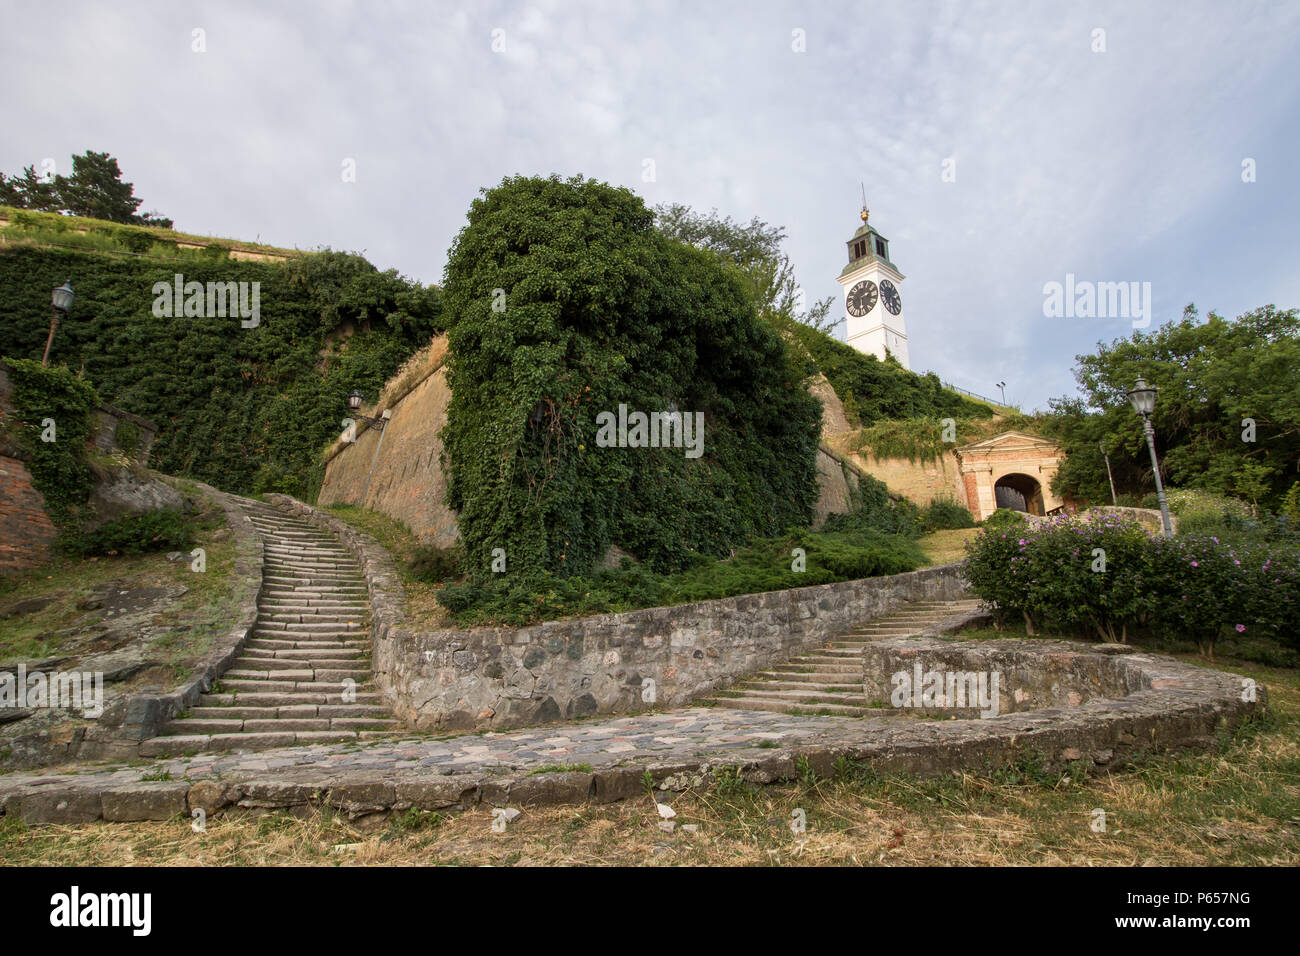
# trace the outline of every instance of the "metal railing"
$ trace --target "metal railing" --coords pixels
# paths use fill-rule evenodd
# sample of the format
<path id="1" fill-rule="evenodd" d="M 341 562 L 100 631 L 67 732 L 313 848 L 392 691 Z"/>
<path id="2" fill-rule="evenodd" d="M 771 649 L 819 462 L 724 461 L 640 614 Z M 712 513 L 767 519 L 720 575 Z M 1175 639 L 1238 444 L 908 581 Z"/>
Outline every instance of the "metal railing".
<path id="1" fill-rule="evenodd" d="M 1003 401 L 995 400 L 986 396 L 964 389 L 947 382 L 942 382 L 943 387 L 949 390 L 975 398 L 1001 408 L 1011 409 L 1014 407 L 1007 404 Z"/>

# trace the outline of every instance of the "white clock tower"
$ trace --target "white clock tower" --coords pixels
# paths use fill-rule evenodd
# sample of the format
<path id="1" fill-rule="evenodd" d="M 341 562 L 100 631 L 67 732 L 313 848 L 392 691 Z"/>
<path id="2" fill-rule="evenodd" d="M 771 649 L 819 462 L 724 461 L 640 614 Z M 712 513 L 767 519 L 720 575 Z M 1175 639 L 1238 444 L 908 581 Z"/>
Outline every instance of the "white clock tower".
<path id="1" fill-rule="evenodd" d="M 868 224 L 869 212 L 864 204 L 861 214 L 862 225 L 848 242 L 849 261 L 837 280 L 843 286 L 844 304 L 847 315 L 846 339 L 848 344 L 865 353 L 874 354 L 882 360 L 890 353 L 906 368 L 910 369 L 908 346 L 899 287 L 904 278 L 889 258 L 888 241 Z"/>

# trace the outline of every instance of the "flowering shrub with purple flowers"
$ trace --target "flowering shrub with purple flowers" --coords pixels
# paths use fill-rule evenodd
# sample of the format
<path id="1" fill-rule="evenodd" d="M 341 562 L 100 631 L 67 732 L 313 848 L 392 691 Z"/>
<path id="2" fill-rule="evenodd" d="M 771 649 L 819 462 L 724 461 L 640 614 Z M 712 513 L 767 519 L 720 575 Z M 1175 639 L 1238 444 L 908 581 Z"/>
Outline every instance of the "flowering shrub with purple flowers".
<path id="1" fill-rule="evenodd" d="M 1018 528 L 986 530 L 968 544 L 963 572 L 973 591 L 992 605 L 1001 620 L 1022 616 L 1031 635 L 1038 628 L 1123 642 L 1136 633 L 1189 637 L 1211 655 L 1216 639 L 1225 632 L 1263 634 L 1291 647 L 1300 647 L 1300 550 L 1279 543 L 1229 544 L 1209 535 L 1168 538 L 1148 532 L 1135 522 L 1113 516 L 1086 518 L 1066 513 Z"/>

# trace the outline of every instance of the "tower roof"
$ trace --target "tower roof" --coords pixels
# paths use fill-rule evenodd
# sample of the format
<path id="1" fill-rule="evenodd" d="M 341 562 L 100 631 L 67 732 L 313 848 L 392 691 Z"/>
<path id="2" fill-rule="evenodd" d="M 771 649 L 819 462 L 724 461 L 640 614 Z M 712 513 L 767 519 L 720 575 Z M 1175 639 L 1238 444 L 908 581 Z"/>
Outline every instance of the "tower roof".
<path id="1" fill-rule="evenodd" d="M 897 268 L 889 258 L 888 241 L 878 230 L 867 221 L 867 212 L 864 206 L 862 217 L 862 223 L 847 242 L 849 260 L 841 273 L 841 277 L 860 268 L 865 264 L 874 261 L 882 262 L 898 273 Z"/>

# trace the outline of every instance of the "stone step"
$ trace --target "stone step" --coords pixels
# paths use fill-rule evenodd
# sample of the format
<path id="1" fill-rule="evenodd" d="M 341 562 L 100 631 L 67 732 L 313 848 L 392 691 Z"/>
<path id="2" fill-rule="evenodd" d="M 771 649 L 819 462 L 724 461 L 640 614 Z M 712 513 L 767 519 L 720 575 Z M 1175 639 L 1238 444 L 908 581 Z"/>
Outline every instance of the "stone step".
<path id="1" fill-rule="evenodd" d="M 791 682 L 814 684 L 862 684 L 862 672 L 861 667 L 850 671 L 846 669 L 840 677 L 833 673 L 800 673 L 788 671 L 777 671 L 773 670 L 760 672 L 757 676 L 774 681 Z"/>
<path id="2" fill-rule="evenodd" d="M 347 549 L 341 546 L 324 542 L 288 542 L 269 539 L 265 542 L 264 548 L 267 553 L 273 553 L 291 558 L 304 557 L 327 557 L 331 559 L 343 559 L 354 560 L 352 553 Z"/>
<path id="3" fill-rule="evenodd" d="M 292 731 L 203 735 L 182 735 L 151 738 L 141 743 L 139 753 L 143 757 L 179 756 L 191 752 L 256 751 L 276 748 L 382 738 L 394 736 L 394 731 L 363 731 L 338 729 L 322 731 Z"/>
<path id="4" fill-rule="evenodd" d="M 358 633 L 365 630 L 360 622 L 354 620 L 348 621 L 322 621 L 315 619 L 301 620 L 296 622 L 288 621 L 263 619 L 259 617 L 255 627 L 255 632 L 268 632 L 275 631 L 309 633 Z"/>
<path id="5" fill-rule="evenodd" d="M 271 707 L 299 706 L 309 704 L 320 706 L 338 705 L 343 706 L 368 705 L 381 705 L 381 699 L 378 693 L 358 685 L 351 702 L 343 702 L 340 689 L 323 690 L 253 691 L 241 692 L 237 695 L 225 693 L 200 696 L 200 705 L 207 707 L 238 706 Z"/>
<path id="6" fill-rule="evenodd" d="M 334 669 L 351 670 L 369 666 L 369 658 L 356 655 L 348 656 L 334 656 L 340 652 L 327 650 L 322 653 L 329 656 L 319 656 L 313 657 L 257 656 L 250 654 L 244 654 L 233 663 L 230 673 L 236 670 L 272 671 L 270 679 L 280 679 L 280 672 L 307 668 L 315 671 L 323 669 Z"/>
<path id="7" fill-rule="evenodd" d="M 798 707 L 813 703 L 822 703 L 861 707 L 868 707 L 871 702 L 865 697 L 860 688 L 855 693 L 848 693 L 829 691 L 814 687 L 810 689 L 758 691 L 748 689 L 738 690 L 721 695 L 718 699 L 753 700 L 782 702 Z"/>
<path id="8" fill-rule="evenodd" d="M 262 609 L 259 615 L 259 623 L 270 623 L 281 621 L 288 623 L 319 622 L 332 622 L 344 624 L 361 619 L 366 615 L 358 610 L 294 608 L 282 610 Z"/>
<path id="9" fill-rule="evenodd" d="M 772 680 L 748 680 L 734 685 L 729 689 L 748 693 L 752 691 L 759 694 L 769 691 L 794 690 L 812 690 L 836 693 L 861 693 L 863 688 L 862 682 L 825 682 L 809 681 L 805 682 L 774 679 Z"/>
<path id="10" fill-rule="evenodd" d="M 772 669 L 777 672 L 784 673 L 808 673 L 822 675 L 843 673 L 848 674 L 856 674 L 860 679 L 862 672 L 861 665 L 855 667 L 837 663 L 825 663 L 818 661 L 809 661 L 805 659 L 798 659 L 787 664 L 777 665 Z"/>
<path id="11" fill-rule="evenodd" d="M 319 582 L 315 584 L 290 585 L 272 582 L 263 589 L 262 596 L 268 598 L 309 600 L 334 598 L 339 599 L 356 599 L 367 600 L 368 594 L 364 585 L 357 584 L 331 585 Z"/>
<path id="12" fill-rule="evenodd" d="M 303 649 L 357 649 L 365 653 L 369 648 L 369 642 L 365 640 L 336 640 L 316 639 L 288 640 L 254 637 L 247 642 L 244 649 L 247 654 L 255 650 L 272 651 Z"/>
<path id="13" fill-rule="evenodd" d="M 270 547 L 265 549 L 266 563 L 269 564 L 306 567 L 319 566 L 328 568 L 339 567 L 357 567 L 356 559 L 349 553 L 328 554 L 285 553 Z"/>
<path id="14" fill-rule="evenodd" d="M 263 581 L 272 585 L 320 588 L 348 588 L 359 587 L 365 590 L 365 585 L 360 575 L 340 574 L 327 575 L 291 571 L 284 574 L 265 572 Z"/>
<path id="15" fill-rule="evenodd" d="M 821 715 L 836 716 L 861 717 L 869 716 L 874 713 L 871 709 L 832 704 L 810 704 L 804 707 L 792 708 L 789 704 L 778 701 L 725 698 L 709 698 L 706 702 L 714 706 L 727 709 L 754 710 L 783 713 L 788 713 L 793 709 L 806 716 L 817 716 Z"/>
<path id="16" fill-rule="evenodd" d="M 358 571 L 357 566 L 339 562 L 316 562 L 302 561 L 288 562 L 267 558 L 264 562 L 264 570 L 267 575 L 282 575 L 287 573 L 316 575 L 325 578 L 334 575 L 340 578 L 349 576 L 358 577 Z"/>
<path id="17" fill-rule="evenodd" d="M 334 641 L 364 640 L 368 632 L 365 628 L 347 628 L 312 630 L 304 630 L 299 626 L 284 629 L 255 625 L 252 636 L 256 639 L 264 639 L 301 642 L 308 642 L 316 639 Z"/>
<path id="18" fill-rule="evenodd" d="M 376 704 L 326 704 L 308 703 L 273 706 L 196 706 L 189 711 L 186 719 L 202 720 L 207 719 L 213 720 L 248 719 L 263 720 L 277 718 L 333 718 L 358 717 L 390 719 L 391 715 L 387 708 Z"/>
<path id="19" fill-rule="evenodd" d="M 172 721 L 164 732 L 164 736 L 177 736 L 274 733 L 289 732 L 385 730 L 394 731 L 403 729 L 401 722 L 389 717 L 277 717 L 266 718 L 234 719 L 184 719 Z"/>
<path id="20" fill-rule="evenodd" d="M 309 611 L 333 609 L 350 610 L 358 609 L 365 610 L 369 605 L 361 594 L 350 598 L 341 596 L 314 598 L 307 598 L 300 595 L 284 596 L 272 596 L 264 595 L 259 603 L 259 608 L 277 611 L 287 611 L 297 608 Z"/>
<path id="21" fill-rule="evenodd" d="M 223 686 L 239 689 L 239 682 L 284 683 L 314 683 L 323 682 L 340 683 L 348 678 L 359 684 L 371 678 L 371 672 L 367 661 L 348 660 L 331 663 L 320 663 L 313 661 L 279 661 L 272 659 L 241 659 L 236 661 L 223 677 Z M 266 689 L 287 689 L 282 687 L 271 688 Z"/>
<path id="22" fill-rule="evenodd" d="M 332 680 L 327 677 L 325 672 L 317 672 L 316 679 L 262 678 L 244 678 L 222 679 L 222 689 L 237 694 L 243 703 L 247 695 L 257 693 L 295 692 L 304 691 L 341 696 L 344 690 L 341 678 Z M 359 699 L 360 690 L 369 689 L 369 672 L 366 671 L 366 681 L 352 676 Z M 334 702 L 344 702 L 340 699 Z"/>

